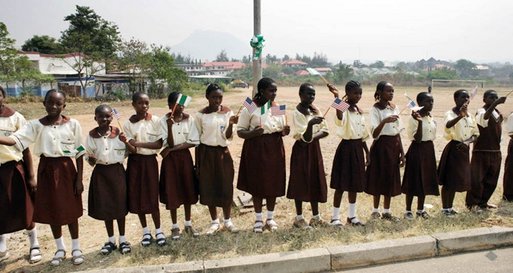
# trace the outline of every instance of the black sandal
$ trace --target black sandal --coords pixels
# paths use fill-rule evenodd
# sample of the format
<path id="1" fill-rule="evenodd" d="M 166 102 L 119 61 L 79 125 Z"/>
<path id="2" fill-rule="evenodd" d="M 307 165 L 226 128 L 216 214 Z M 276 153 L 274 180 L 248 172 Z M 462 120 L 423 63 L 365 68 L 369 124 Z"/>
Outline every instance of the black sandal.
<path id="1" fill-rule="evenodd" d="M 122 242 L 121 244 L 120 242 L 119 249 L 120 253 L 123 254 L 123 255 L 131 252 L 131 246 L 129 242 Z"/>
<path id="2" fill-rule="evenodd" d="M 162 246 L 166 245 L 166 240 L 165 235 L 161 232 L 160 232 L 156 234 L 156 243 L 158 246 Z M 159 236 L 160 235 L 164 236 L 162 238 L 158 238 Z"/>
<path id="3" fill-rule="evenodd" d="M 147 234 L 144 234 L 142 239 L 141 242 L 141 246 L 146 247 L 150 245 L 153 240 L 153 238 L 150 233 L 145 233 Z"/>
<path id="4" fill-rule="evenodd" d="M 102 248 L 101 247 L 101 251 L 100 249 L 101 254 L 106 255 L 110 254 L 113 251 L 117 249 L 117 246 L 113 243 L 109 241 L 110 242 L 106 242 Z"/>

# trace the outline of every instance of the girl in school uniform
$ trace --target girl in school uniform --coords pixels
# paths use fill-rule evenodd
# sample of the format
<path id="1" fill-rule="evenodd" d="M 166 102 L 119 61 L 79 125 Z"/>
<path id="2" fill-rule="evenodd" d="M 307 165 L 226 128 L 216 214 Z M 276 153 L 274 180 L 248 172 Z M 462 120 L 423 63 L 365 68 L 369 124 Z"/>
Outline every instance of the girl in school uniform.
<path id="1" fill-rule="evenodd" d="M 508 148 L 507 156 L 505 164 L 505 168 L 503 180 L 503 200 L 513 202 L 513 112 L 508 117 L 506 127 L 507 132 L 510 137 Z"/>
<path id="2" fill-rule="evenodd" d="M 412 141 L 410 146 L 406 154 L 406 160 L 402 186 L 402 193 L 406 194 L 406 211 L 403 217 L 408 220 L 413 220 L 414 216 L 411 208 L 414 196 L 417 196 L 417 210 L 415 215 L 425 219 L 429 218 L 429 214 L 424 210 L 425 195 L 439 195 L 438 184 L 438 180 L 436 170 L 436 159 L 433 141 L 436 137 L 436 123 L 430 114 L 433 108 L 434 99 L 430 93 L 426 92 L 422 92 L 417 95 L 416 100 L 419 106 L 424 107 L 417 112 L 413 112 L 408 121 L 407 130 L 407 135 Z"/>
<path id="3" fill-rule="evenodd" d="M 371 217 L 394 221 L 399 220 L 391 214 L 390 208 L 391 198 L 401 194 L 400 167 L 404 165 L 404 153 L 401 141 L 400 134 L 399 109 L 392 101 L 394 93 L 394 87 L 389 83 L 385 81 L 381 81 L 377 85 L 376 91 L 374 95 L 376 102 L 370 111 L 371 132 L 374 139 L 373 143 L 370 149 L 370 163 L 366 171 L 367 180 L 365 190 L 366 193 L 373 195 L 373 207 Z M 379 211 L 380 198 L 382 194 L 384 196 L 383 215 Z"/>
<path id="4" fill-rule="evenodd" d="M 285 184 L 286 180 L 285 167 L 285 152 L 282 137 L 288 135 L 290 131 L 290 127 L 285 124 L 285 117 L 281 115 L 274 116 L 269 109 L 265 109 L 266 105 L 270 103 L 275 104 L 274 100 L 276 96 L 277 88 L 276 83 L 271 78 L 262 78 L 258 83 L 257 87 L 258 91 L 253 100 L 259 108 L 251 113 L 246 108 L 242 110 L 237 127 L 237 132 L 238 136 L 244 139 L 239 170 L 237 188 L 247 192 L 252 195 L 256 218 L 253 231 L 257 233 L 261 233 L 266 229 L 274 231 L 279 227 L 273 219 L 276 198 L 285 195 Z M 262 217 L 262 202 L 265 197 L 266 201 L 267 211 L 267 218 L 264 225 Z"/>
<path id="5" fill-rule="evenodd" d="M 199 180 L 200 203 L 208 207 L 212 221 L 210 226 L 206 233 L 208 235 L 213 235 L 222 229 L 217 214 L 217 207 L 221 207 L 223 211 L 224 221 L 223 228 L 233 233 L 238 232 L 237 228 L 233 223 L 231 219 L 231 207 L 233 196 L 233 186 L 234 170 L 233 161 L 229 151 L 228 147 L 233 137 L 233 124 L 237 123 L 238 119 L 228 107 L 222 105 L 223 91 L 217 84 L 211 84 L 207 87 L 205 96 L 208 101 L 209 105 L 198 112 L 195 117 L 195 124 L 198 132 L 190 136 L 192 142 L 199 141 L 199 145 L 196 149 L 195 153 L 196 159 L 196 169 Z"/>
<path id="6" fill-rule="evenodd" d="M 62 236 L 62 225 L 68 225 L 72 240 L 72 262 L 76 265 L 83 263 L 84 257 L 80 248 L 78 219 L 83 213 L 81 193 L 83 192 L 82 176 L 83 172 L 83 155 L 85 151 L 82 145 L 82 130 L 78 121 L 61 114 L 66 105 L 66 95 L 61 91 L 51 89 L 46 93 L 43 104 L 48 115 L 38 120 L 32 120 L 19 130 L 9 137 L 0 137 L 0 144 L 13 145 L 20 151 L 25 150 L 29 145 L 34 144 L 34 153 L 40 157 L 37 178 L 37 190 L 35 194 L 34 222 L 49 224 L 57 247 L 55 254 L 51 262 L 52 265 L 60 265 L 66 255 L 66 250 Z M 73 163 L 72 158 L 76 160 L 76 169 Z"/>
<path id="7" fill-rule="evenodd" d="M 336 134 L 342 139 L 336 151 L 334 158 L 332 167 L 330 187 L 335 190 L 333 201 L 332 217 L 330 224 L 335 227 L 342 227 L 343 223 L 340 220 L 340 207 L 342 196 L 344 191 L 348 191 L 348 216 L 345 223 L 355 226 L 363 226 L 363 224 L 356 216 L 356 200 L 358 192 L 363 192 L 365 181 L 365 162 L 369 152 L 366 141 L 369 136 L 362 111 L 357 105 L 362 96 L 362 91 L 361 84 L 356 81 L 348 81 L 345 87 L 345 95 L 346 101 L 350 106 L 347 111 L 336 110 Z M 328 85 L 329 90 L 334 94 L 335 98 L 339 97 L 338 91 L 333 85 Z"/>
<path id="8" fill-rule="evenodd" d="M 37 236 L 37 232 L 33 218 L 33 194 L 37 187 L 33 166 L 32 157 L 28 148 L 20 152 L 14 147 L 0 144 L 0 220 L 0 260 L 7 258 L 7 234 L 13 232 L 26 229 L 28 234 L 30 246 L 29 253 L 29 262 L 34 263 L 39 262 L 42 257 Z M 4 104 L 6 93 L 4 89 L 0 85 L 0 136 L 10 136 L 26 124 L 25 118 L 18 112 Z"/>
<path id="9" fill-rule="evenodd" d="M 90 181 L 88 203 L 88 214 L 93 218 L 104 221 L 108 236 L 108 240 L 100 250 L 101 254 L 106 255 L 117 249 L 116 240 L 114 235 L 113 220 L 117 220 L 119 235 L 119 251 L 123 254 L 131 252 L 131 248 L 130 244 L 125 237 L 125 217 L 127 214 L 127 196 L 125 170 L 123 164 L 126 154 L 126 147 L 127 139 L 119 128 L 110 125 L 113 118 L 113 112 L 111 107 L 107 105 L 99 105 L 95 110 L 95 120 L 99 125 L 89 132 L 86 141 L 86 155 L 88 163 L 94 167 Z"/>
<path id="10" fill-rule="evenodd" d="M 296 215 L 293 226 L 298 228 L 307 229 L 314 227 L 322 227 L 328 225 L 320 217 L 318 202 L 323 203 L 327 201 L 327 187 L 323 162 L 319 141 L 319 139 L 328 136 L 328 129 L 324 118 L 320 116 L 320 111 L 313 104 L 315 97 L 315 90 L 312 84 L 304 83 L 300 86 L 299 93 L 301 101 L 297 106 L 293 116 L 294 129 L 293 132 L 293 137 L 296 141 L 292 149 L 289 182 L 287 193 L 287 198 L 295 200 Z M 308 224 L 304 218 L 302 210 L 302 202 L 310 202 L 313 216 Z"/>
<path id="11" fill-rule="evenodd" d="M 143 236 L 141 242 L 142 246 L 147 247 L 153 242 L 153 238 L 147 225 L 146 214 L 151 214 L 155 227 L 156 244 L 163 247 L 166 243 L 166 237 L 160 228 L 159 195 L 159 180 L 158 165 L 156 157 L 162 145 L 160 118 L 148 112 L 149 108 L 149 98 L 147 94 L 139 92 L 135 92 L 132 97 L 132 105 L 135 110 L 136 114 L 131 116 L 124 124 L 123 130 L 128 140 L 130 153 L 128 159 L 126 173 L 128 185 L 128 208 L 129 212 L 137 214 L 143 229 Z"/>
<path id="12" fill-rule="evenodd" d="M 160 180 L 160 200 L 170 211 L 172 223 L 171 236 L 174 241 L 180 238 L 180 229 L 177 220 L 177 210 L 182 204 L 184 207 L 185 218 L 184 229 L 185 233 L 196 238 L 200 234 L 193 228 L 191 220 L 191 205 L 198 203 L 198 184 L 195 178 L 193 160 L 189 149 L 200 143 L 198 141 L 192 142 L 190 140 L 191 131 L 196 130 L 193 117 L 183 112 L 185 107 L 177 103 L 180 93 L 176 92 L 172 92 L 168 97 L 168 107 L 175 110 L 164 116 L 161 120 L 163 147 L 161 154 L 163 158 L 161 167 Z"/>
<path id="13" fill-rule="evenodd" d="M 467 91 L 463 89 L 458 89 L 454 94 L 455 107 L 451 110 L 445 113 L 444 122 L 445 138 L 450 141 L 446 146 L 443 151 L 438 168 L 438 172 L 439 184 L 442 185 L 441 194 L 443 208 L 442 213 L 448 217 L 453 217 L 458 213 L 453 208 L 453 202 L 456 192 L 464 192 L 471 189 L 471 178 L 469 154 L 469 144 L 474 141 L 479 134 L 476 122 L 472 116 L 468 114 L 467 109 L 469 101 L 469 95 Z"/>

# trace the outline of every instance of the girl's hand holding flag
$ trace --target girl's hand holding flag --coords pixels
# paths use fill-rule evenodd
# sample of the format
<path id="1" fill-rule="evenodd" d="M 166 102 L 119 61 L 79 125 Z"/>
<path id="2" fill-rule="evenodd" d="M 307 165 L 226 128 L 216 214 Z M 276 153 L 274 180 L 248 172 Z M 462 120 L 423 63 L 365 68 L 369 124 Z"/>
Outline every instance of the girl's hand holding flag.
<path id="1" fill-rule="evenodd" d="M 338 110 L 343 112 L 347 110 L 350 106 L 350 105 L 341 99 L 337 97 L 334 98 L 336 99 L 332 102 L 331 107 L 328 108 L 324 115 L 323 114 L 323 118 L 325 117 L 330 109 L 332 107 Z"/>

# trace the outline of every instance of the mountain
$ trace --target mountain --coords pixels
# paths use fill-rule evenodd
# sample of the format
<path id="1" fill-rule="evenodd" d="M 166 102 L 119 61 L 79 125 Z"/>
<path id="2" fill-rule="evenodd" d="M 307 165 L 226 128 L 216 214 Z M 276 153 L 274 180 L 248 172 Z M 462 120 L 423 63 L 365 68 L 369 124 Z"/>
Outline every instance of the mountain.
<path id="1" fill-rule="evenodd" d="M 219 53 L 224 49 L 227 53 L 228 58 L 233 58 L 240 59 L 244 56 L 250 55 L 252 51 L 248 40 L 247 44 L 229 33 L 207 30 L 197 30 L 183 41 L 171 47 L 171 53 L 179 53 L 184 56 L 190 55 L 190 58 L 214 60 Z"/>

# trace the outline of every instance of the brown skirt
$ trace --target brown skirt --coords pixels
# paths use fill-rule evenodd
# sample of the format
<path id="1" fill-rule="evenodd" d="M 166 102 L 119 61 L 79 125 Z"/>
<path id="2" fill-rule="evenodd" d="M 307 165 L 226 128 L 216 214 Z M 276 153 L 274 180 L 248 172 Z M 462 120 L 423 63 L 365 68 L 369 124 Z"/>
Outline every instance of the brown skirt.
<path id="1" fill-rule="evenodd" d="M 372 195 L 396 196 L 401 194 L 400 161 L 400 154 L 401 148 L 400 135 L 394 136 L 380 136 L 376 141 L 375 139 L 370 149 L 370 164 L 367 168 L 366 173 L 367 180 L 366 181 L 365 192 Z"/>
<path id="2" fill-rule="evenodd" d="M 123 219 L 127 214 L 127 190 L 125 172 L 123 165 L 118 163 L 119 164 L 103 165 L 97 164 L 92 172 L 89 189 L 88 206 L 88 215 L 99 220 L 106 220 Z"/>
<path id="3" fill-rule="evenodd" d="M 265 198 L 279 197 L 285 195 L 286 174 L 285 157 L 285 152 L 281 132 L 265 135 L 245 140 L 242 149 L 239 168 L 237 188 L 240 190 L 245 191 L 256 197 Z"/>
<path id="4" fill-rule="evenodd" d="M 143 214 L 148 214 L 156 212 L 159 210 L 159 205 L 158 198 L 159 194 L 158 165 L 156 155 L 150 155 L 130 154 L 128 157 L 126 174 L 127 178 L 128 204 L 128 209 L 130 213 Z"/>
<path id="5" fill-rule="evenodd" d="M 54 158 L 41 156 L 38 168 L 38 172 L 37 176 L 38 186 L 35 196 L 35 201 L 34 222 L 43 223 L 53 225 L 66 225 L 74 222 L 83 214 L 83 210 L 81 194 L 75 195 L 74 191 L 77 172 L 72 160 L 70 157 L 60 157 Z"/>
<path id="6" fill-rule="evenodd" d="M 33 205 L 33 199 L 31 198 L 29 186 L 25 180 L 24 169 L 22 162 L 11 161 L 0 165 L 0 234 L 4 234 L 26 229 L 32 222 L 34 208 Z"/>
<path id="7" fill-rule="evenodd" d="M 437 172 L 436 167 L 436 160 L 433 142 L 429 141 L 417 142 L 413 141 L 410 146 L 406 154 L 406 161 L 402 187 L 402 193 L 409 195 L 418 196 L 434 195 L 437 196 L 439 195 Z"/>
<path id="8" fill-rule="evenodd" d="M 438 172 L 439 184 L 442 185 L 448 189 L 457 192 L 463 192 L 471 189 L 471 176 L 469 154 L 469 147 L 461 142 L 451 140 L 446 146 L 443 151 L 438 168 Z"/>
<path id="9" fill-rule="evenodd" d="M 193 162 L 189 148 L 176 151 L 172 151 L 162 160 L 160 178 L 160 202 L 166 205 L 166 209 L 178 209 L 182 204 L 191 205 L 198 202 L 198 184 L 195 178 Z"/>
<path id="10" fill-rule="evenodd" d="M 318 138 L 310 143 L 306 143 L 301 141 L 296 141 L 292 148 L 289 183 L 287 193 L 287 198 L 307 202 L 321 202 L 323 203 L 327 201 L 327 186 L 322 155 Z"/>
<path id="11" fill-rule="evenodd" d="M 366 178 L 365 175 L 365 159 L 362 139 L 357 139 L 355 140 L 342 140 L 338 146 L 334 158 L 332 167 L 330 187 L 333 189 L 350 192 L 363 192 Z"/>
<path id="12" fill-rule="evenodd" d="M 231 205 L 233 197 L 233 188 L 234 170 L 233 161 L 228 148 L 219 146 L 208 146 L 201 143 L 196 149 L 195 153 L 196 159 L 196 169 L 199 180 L 200 203 L 204 205 L 211 206 L 222 207 L 227 205 Z"/>
<path id="13" fill-rule="evenodd" d="M 504 199 L 509 201 L 513 201 L 513 139 L 510 139 L 508 147 L 508 151 L 506 160 L 505 164 L 505 168 L 503 180 L 503 197 Z"/>

